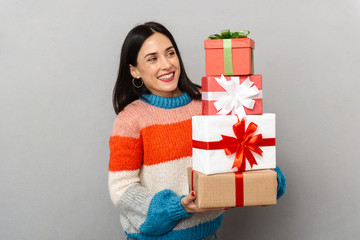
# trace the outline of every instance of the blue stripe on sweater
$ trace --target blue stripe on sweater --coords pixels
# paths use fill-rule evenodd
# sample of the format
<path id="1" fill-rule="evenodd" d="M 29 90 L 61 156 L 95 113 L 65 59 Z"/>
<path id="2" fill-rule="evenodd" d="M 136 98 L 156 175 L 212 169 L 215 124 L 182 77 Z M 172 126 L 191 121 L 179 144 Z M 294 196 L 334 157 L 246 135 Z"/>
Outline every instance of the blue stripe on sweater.
<path id="1" fill-rule="evenodd" d="M 277 165 L 275 169 L 274 169 L 277 173 L 277 179 L 278 183 L 277 192 L 277 199 L 281 198 L 286 192 L 286 179 L 283 173 L 279 167 Z"/>
<path id="2" fill-rule="evenodd" d="M 180 230 L 174 230 L 166 234 L 154 236 L 144 234 L 140 233 L 132 233 L 132 234 L 125 232 L 128 237 L 137 239 L 148 240 L 183 240 L 191 240 L 204 238 L 214 233 L 218 230 L 221 225 L 223 217 L 223 214 L 217 218 L 211 221 L 194 226 L 186 229 Z"/>
<path id="3" fill-rule="evenodd" d="M 193 100 L 191 98 L 186 92 L 181 95 L 176 97 L 164 97 L 158 96 L 154 94 L 143 94 L 141 98 L 139 99 L 153 106 L 165 109 L 172 109 L 184 106 L 188 104 Z"/>

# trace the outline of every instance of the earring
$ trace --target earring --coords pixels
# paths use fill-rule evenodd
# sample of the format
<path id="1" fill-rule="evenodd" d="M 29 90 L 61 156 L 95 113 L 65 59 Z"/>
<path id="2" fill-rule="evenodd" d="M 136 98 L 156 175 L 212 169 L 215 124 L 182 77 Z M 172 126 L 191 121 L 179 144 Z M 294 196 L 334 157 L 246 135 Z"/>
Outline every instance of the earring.
<path id="1" fill-rule="evenodd" d="M 141 84 L 140 85 L 136 85 L 135 82 L 135 78 L 136 80 L 135 76 L 132 80 L 132 83 L 135 88 L 141 88 L 143 85 L 143 81 L 140 77 L 139 79 L 141 80 Z"/>

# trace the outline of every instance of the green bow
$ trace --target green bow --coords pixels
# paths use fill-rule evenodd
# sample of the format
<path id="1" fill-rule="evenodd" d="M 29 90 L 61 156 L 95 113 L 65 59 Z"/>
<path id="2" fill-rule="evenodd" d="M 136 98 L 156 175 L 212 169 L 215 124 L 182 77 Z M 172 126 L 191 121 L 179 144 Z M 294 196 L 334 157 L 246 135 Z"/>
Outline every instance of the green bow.
<path id="1" fill-rule="evenodd" d="M 236 32 L 230 32 L 229 28 L 221 31 L 221 35 L 217 34 L 213 34 L 208 36 L 209 39 L 223 39 L 240 38 L 247 38 L 247 37 L 250 33 L 251 32 L 247 30 L 243 30 Z"/>

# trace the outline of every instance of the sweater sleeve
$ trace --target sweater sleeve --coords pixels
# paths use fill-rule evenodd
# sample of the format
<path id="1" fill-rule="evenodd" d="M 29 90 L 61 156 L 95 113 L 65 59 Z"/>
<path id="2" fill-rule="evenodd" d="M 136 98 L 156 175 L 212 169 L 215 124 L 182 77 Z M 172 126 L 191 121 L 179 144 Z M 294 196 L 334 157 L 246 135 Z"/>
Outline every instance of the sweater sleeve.
<path id="1" fill-rule="evenodd" d="M 277 189 L 277 199 L 281 198 L 286 192 L 286 179 L 281 169 L 277 166 L 274 170 L 276 171 L 277 175 L 278 186 Z"/>
<path id="2" fill-rule="evenodd" d="M 120 113 L 115 121 L 113 131 L 109 141 L 110 149 L 109 176 L 109 189 L 111 198 L 113 202 L 120 210 L 123 227 L 151 235 L 161 235 L 171 230 L 183 218 L 190 216 L 182 206 L 180 201 L 183 196 L 179 196 L 169 189 L 166 189 L 156 193 L 142 186 L 139 175 L 142 163 L 143 153 L 142 141 L 139 126 L 125 114 Z"/>

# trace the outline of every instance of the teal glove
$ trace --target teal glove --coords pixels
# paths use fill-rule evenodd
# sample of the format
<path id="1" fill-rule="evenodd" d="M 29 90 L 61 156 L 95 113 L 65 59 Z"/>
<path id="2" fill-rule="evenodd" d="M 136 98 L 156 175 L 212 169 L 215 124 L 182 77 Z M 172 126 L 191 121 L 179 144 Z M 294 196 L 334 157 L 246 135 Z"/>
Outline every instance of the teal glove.
<path id="1" fill-rule="evenodd" d="M 274 170 L 275 170 L 277 174 L 278 187 L 277 188 L 277 199 L 281 198 L 286 192 L 286 179 L 283 173 L 279 167 L 277 165 L 276 167 Z"/>

